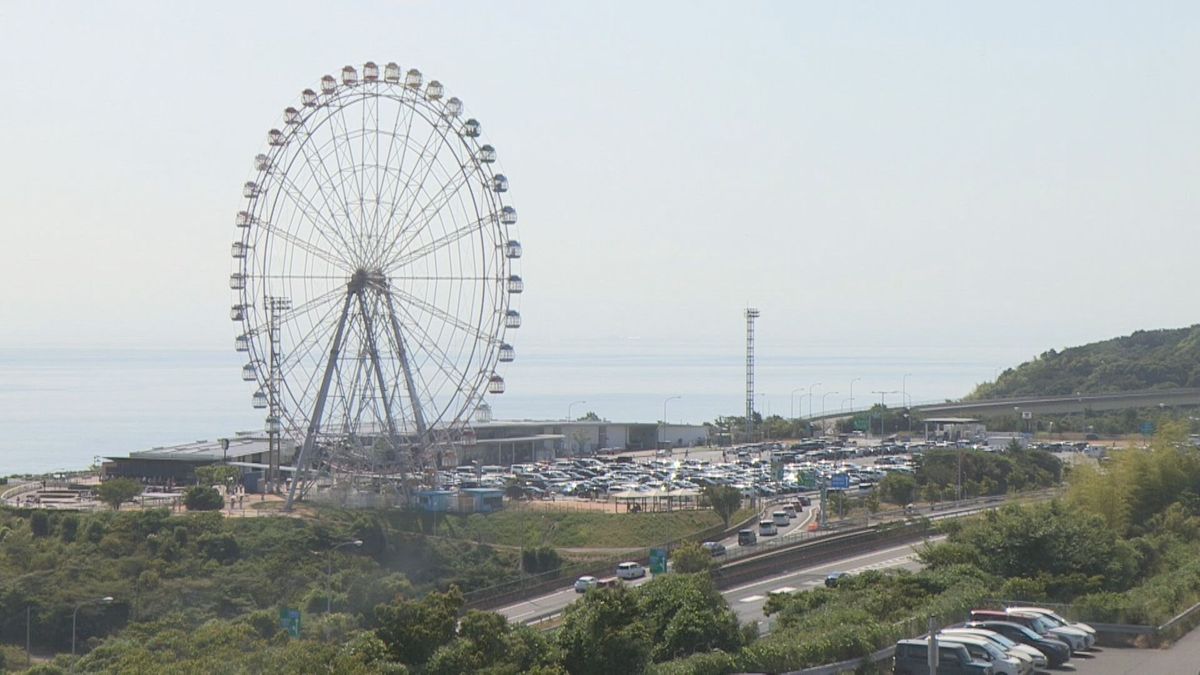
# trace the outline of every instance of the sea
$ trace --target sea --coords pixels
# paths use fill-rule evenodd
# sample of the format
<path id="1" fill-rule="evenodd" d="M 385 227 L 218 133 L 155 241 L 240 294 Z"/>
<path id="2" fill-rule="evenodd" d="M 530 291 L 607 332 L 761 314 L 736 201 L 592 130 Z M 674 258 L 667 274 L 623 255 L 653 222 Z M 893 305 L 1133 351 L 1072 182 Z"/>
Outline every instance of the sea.
<path id="1" fill-rule="evenodd" d="M 252 385 L 241 381 L 241 355 L 230 351 L 83 349 L 0 349 L 0 476 L 84 469 L 108 456 L 125 456 L 132 451 L 216 438 L 263 427 L 262 411 L 251 408 Z M 590 412 L 615 422 L 703 423 L 721 417 L 745 414 L 746 362 L 740 350 L 653 348 L 627 344 L 620 349 L 544 351 L 521 355 L 517 363 L 505 364 L 506 393 L 486 398 L 493 420 L 576 418 Z M 882 401 L 889 407 L 959 398 L 1015 361 L 1011 349 L 1000 347 L 854 350 L 833 345 L 802 356 L 759 355 L 755 365 L 755 409 L 762 414 L 790 417 L 863 407 Z"/>

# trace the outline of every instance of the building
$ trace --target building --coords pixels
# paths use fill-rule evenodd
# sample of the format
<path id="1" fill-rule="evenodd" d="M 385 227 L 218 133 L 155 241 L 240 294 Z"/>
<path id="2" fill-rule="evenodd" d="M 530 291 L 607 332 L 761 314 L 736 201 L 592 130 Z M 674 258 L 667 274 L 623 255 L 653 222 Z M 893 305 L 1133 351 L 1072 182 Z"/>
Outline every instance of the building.
<path id="1" fill-rule="evenodd" d="M 128 457 L 106 457 L 102 467 L 104 475 L 110 477 L 127 477 L 155 484 L 190 484 L 195 482 L 194 468 L 213 464 L 226 463 L 244 468 L 251 472 L 267 468 L 269 440 L 262 435 L 250 432 L 239 432 L 230 437 L 213 440 L 202 440 L 174 446 L 156 447 L 147 450 L 131 452 Z M 281 455 L 287 463 L 295 453 L 297 447 L 289 441 L 281 440 Z"/>
<path id="2" fill-rule="evenodd" d="M 941 418 L 927 418 L 923 420 L 926 440 L 937 441 L 948 441 L 971 440 L 982 437 L 986 432 L 986 427 L 976 418 L 943 417 Z"/>

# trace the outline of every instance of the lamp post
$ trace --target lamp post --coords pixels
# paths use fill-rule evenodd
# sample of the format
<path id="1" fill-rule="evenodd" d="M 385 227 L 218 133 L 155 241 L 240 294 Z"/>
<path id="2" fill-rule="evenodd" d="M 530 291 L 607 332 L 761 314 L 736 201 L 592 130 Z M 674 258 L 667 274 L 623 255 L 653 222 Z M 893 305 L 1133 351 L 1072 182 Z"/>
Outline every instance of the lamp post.
<path id="1" fill-rule="evenodd" d="M 835 391 L 831 391 L 823 393 L 822 400 L 822 434 L 824 435 L 826 432 L 826 420 L 824 420 L 826 409 L 826 397 L 829 395 L 835 395 L 840 392 Z"/>
<path id="2" fill-rule="evenodd" d="M 679 395 L 675 395 L 666 398 L 663 403 L 663 415 L 659 430 L 659 442 L 660 448 L 664 443 L 664 432 L 667 419 L 667 405 L 670 401 L 683 398 Z"/>
<path id="3" fill-rule="evenodd" d="M 813 417 L 813 388 L 816 387 L 822 386 L 822 382 L 818 382 L 809 385 L 808 389 L 809 411 L 809 418 Z"/>
<path id="4" fill-rule="evenodd" d="M 331 613 L 331 585 L 332 563 L 332 556 L 333 552 L 342 547 L 349 546 L 362 547 L 363 540 L 353 540 L 340 543 L 333 546 L 327 551 L 327 566 L 326 589 L 326 614 Z"/>
<path id="5" fill-rule="evenodd" d="M 905 407 L 909 407 L 908 402 L 908 397 L 906 391 L 906 383 L 907 377 L 911 376 L 911 373 L 905 373 L 902 377 L 902 403 Z"/>
<path id="6" fill-rule="evenodd" d="M 588 402 L 584 400 L 576 400 L 578 401 L 573 401 L 568 404 L 566 421 L 572 421 L 572 415 L 571 411 L 573 406 L 577 404 L 585 404 Z"/>
<path id="7" fill-rule="evenodd" d="M 792 390 L 790 398 L 791 406 L 791 416 L 793 420 L 797 419 L 795 407 L 795 396 L 796 392 L 803 390 L 803 387 L 799 387 Z"/>
<path id="8" fill-rule="evenodd" d="M 76 640 L 77 616 L 79 609 L 83 606 L 90 604 L 107 604 L 113 602 L 114 598 L 111 596 L 104 596 L 106 597 L 92 599 L 83 601 L 77 604 L 74 609 L 72 619 L 72 640 L 71 642 L 72 648 L 71 652 L 73 657 L 76 653 Z"/>
<path id="9" fill-rule="evenodd" d="M 863 378 L 854 378 L 850 381 L 849 396 L 849 410 L 853 413 L 853 402 L 854 404 L 853 388 L 854 382 L 861 380 Z"/>
<path id="10" fill-rule="evenodd" d="M 881 397 L 881 406 L 880 417 L 881 421 L 880 430 L 880 438 L 882 439 L 886 435 L 885 430 L 885 412 L 886 408 L 885 397 L 889 394 L 900 393 L 895 390 L 890 390 L 888 391 L 872 391 L 872 393 L 879 394 Z"/>

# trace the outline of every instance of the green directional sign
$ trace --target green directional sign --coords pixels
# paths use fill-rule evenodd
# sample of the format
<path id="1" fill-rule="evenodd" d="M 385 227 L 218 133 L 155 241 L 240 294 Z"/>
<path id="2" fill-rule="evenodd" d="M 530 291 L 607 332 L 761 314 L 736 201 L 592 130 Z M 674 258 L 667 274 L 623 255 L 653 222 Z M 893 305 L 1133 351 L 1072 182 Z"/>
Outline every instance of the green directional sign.
<path id="1" fill-rule="evenodd" d="M 651 548 L 649 558 L 649 566 L 651 574 L 662 574 L 667 572 L 668 553 L 666 548 Z"/>
<path id="2" fill-rule="evenodd" d="M 301 615 L 300 611 L 296 609 L 282 608 L 279 615 L 281 628 L 287 631 L 290 636 L 296 638 L 300 637 L 301 627 Z"/>
<path id="3" fill-rule="evenodd" d="M 869 418 L 855 418 L 853 422 L 855 430 L 860 431 L 868 431 L 870 424 Z"/>

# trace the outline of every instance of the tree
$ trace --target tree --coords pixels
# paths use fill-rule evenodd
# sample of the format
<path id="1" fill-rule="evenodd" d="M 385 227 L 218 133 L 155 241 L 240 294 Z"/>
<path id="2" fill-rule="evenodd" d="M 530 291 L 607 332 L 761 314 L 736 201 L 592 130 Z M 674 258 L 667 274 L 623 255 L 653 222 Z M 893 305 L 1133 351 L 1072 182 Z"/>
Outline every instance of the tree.
<path id="1" fill-rule="evenodd" d="M 642 623 L 642 612 L 634 592 L 621 584 L 616 587 L 594 590 L 565 609 L 562 625 L 555 638 L 563 653 L 563 664 L 572 675 L 607 675 L 611 673 L 642 673 L 650 655 L 651 639 Z"/>
<path id="2" fill-rule="evenodd" d="M 652 645 L 650 656 L 656 662 L 687 655 L 700 651 L 706 652 L 715 649 L 734 652 L 743 645 L 742 634 L 735 615 L 707 575 L 677 574 L 657 578 L 636 589 L 639 611 Z"/>
<path id="3" fill-rule="evenodd" d="M 717 567 L 712 554 L 695 542 L 688 542 L 671 552 L 671 557 L 673 561 L 673 570 L 678 573 L 686 574 L 699 573 L 706 573 Z"/>
<path id="4" fill-rule="evenodd" d="M 890 473 L 877 485 L 884 501 L 903 506 L 914 502 L 916 493 L 917 483 L 914 477 L 901 473 Z"/>
<path id="5" fill-rule="evenodd" d="M 714 511 L 722 520 L 725 527 L 729 528 L 731 517 L 741 508 L 742 496 L 740 491 L 733 487 L 722 485 L 710 485 L 705 488 L 703 493 L 709 504 Z"/>
<path id="6" fill-rule="evenodd" d="M 587 421 L 598 422 L 602 420 L 594 411 L 589 411 L 585 414 L 576 421 Z"/>
<path id="7" fill-rule="evenodd" d="M 100 501 L 110 506 L 114 510 L 119 510 L 121 504 L 130 501 L 143 491 L 142 485 L 134 480 L 126 478 L 115 478 L 102 482 L 96 489 L 97 496 Z"/>
<path id="8" fill-rule="evenodd" d="M 241 471 L 238 467 L 219 464 L 195 467 L 194 471 L 199 485 L 228 485 L 240 479 L 241 475 Z"/>
<path id="9" fill-rule="evenodd" d="M 184 498 L 184 502 L 188 510 L 193 511 L 209 511 L 221 509 L 224 505 L 224 500 L 219 491 L 210 486 L 197 485 L 190 488 L 186 491 Z"/>
<path id="10" fill-rule="evenodd" d="M 420 600 L 399 599 L 392 603 L 379 605 L 375 608 L 376 634 L 386 644 L 390 654 L 398 661 L 415 666 L 423 665 L 438 648 L 451 642 L 456 636 L 456 626 L 458 614 L 463 605 L 463 595 L 456 585 L 445 593 L 432 592 Z"/>

